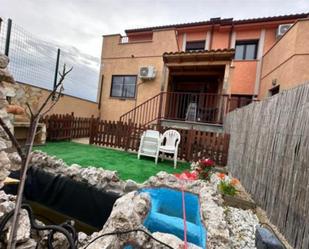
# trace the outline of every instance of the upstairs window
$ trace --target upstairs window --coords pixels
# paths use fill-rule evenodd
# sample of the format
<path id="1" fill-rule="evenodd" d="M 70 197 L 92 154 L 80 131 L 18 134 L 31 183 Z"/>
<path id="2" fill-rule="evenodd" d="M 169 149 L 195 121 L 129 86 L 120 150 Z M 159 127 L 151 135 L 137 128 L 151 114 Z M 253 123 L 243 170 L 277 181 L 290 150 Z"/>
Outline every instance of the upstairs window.
<path id="1" fill-rule="evenodd" d="M 204 50 L 205 48 L 205 40 L 201 41 L 194 41 L 186 42 L 186 51 L 193 51 Z"/>
<path id="2" fill-rule="evenodd" d="M 236 42 L 235 53 L 235 60 L 255 60 L 257 57 L 257 55 L 258 41 L 256 40 L 252 41 L 238 41 Z"/>
<path id="3" fill-rule="evenodd" d="M 134 98 L 135 96 L 136 84 L 137 80 L 137 76 L 135 75 L 113 75 L 112 78 L 111 92 L 110 96 L 112 97 L 127 98 Z"/>

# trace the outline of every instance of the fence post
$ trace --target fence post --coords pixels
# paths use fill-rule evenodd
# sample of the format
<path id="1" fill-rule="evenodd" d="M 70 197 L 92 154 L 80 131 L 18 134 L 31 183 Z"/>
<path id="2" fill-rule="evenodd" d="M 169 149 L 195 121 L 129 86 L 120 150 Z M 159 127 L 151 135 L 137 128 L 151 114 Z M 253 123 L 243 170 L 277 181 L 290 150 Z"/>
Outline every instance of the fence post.
<path id="1" fill-rule="evenodd" d="M 90 135 L 89 133 L 90 137 L 89 140 L 89 144 L 93 144 L 94 138 L 94 133 L 93 135 L 94 131 L 94 126 L 93 128 L 94 124 L 94 115 L 91 116 L 90 127 L 90 133 L 89 131 Z"/>
<path id="2" fill-rule="evenodd" d="M 188 132 L 188 136 L 186 146 L 186 150 L 185 148 L 186 154 L 186 159 L 187 161 L 191 161 L 192 159 L 192 142 L 194 135 L 195 130 L 191 129 L 189 129 Z"/>
<path id="3" fill-rule="evenodd" d="M 54 80 L 54 82 L 53 88 L 54 90 L 57 84 L 57 79 L 59 66 L 60 54 L 60 50 L 58 47 L 57 52 L 56 65 L 55 69 Z"/>
<path id="4" fill-rule="evenodd" d="M 133 123 L 132 123 L 131 119 L 129 119 L 128 124 L 127 131 L 125 137 L 126 135 L 125 144 L 125 151 L 129 151 L 128 150 L 130 143 L 130 139 L 133 125 L 135 124 Z"/>
<path id="5" fill-rule="evenodd" d="M 162 117 L 161 118 L 162 113 L 162 106 L 163 102 L 162 104 L 163 100 L 163 92 L 160 93 L 159 103 L 158 118 L 157 116 L 158 122 Z"/>
<path id="6" fill-rule="evenodd" d="M 121 147 L 121 138 L 123 135 L 124 134 L 123 129 L 123 123 L 121 121 L 117 121 L 116 124 L 116 129 L 115 138 L 116 146 L 117 148 Z"/>
<path id="7" fill-rule="evenodd" d="M 10 42 L 11 35 L 12 21 L 11 19 L 8 19 L 7 30 L 6 36 L 5 49 L 4 54 L 7 56 L 9 56 L 9 52 Z"/>

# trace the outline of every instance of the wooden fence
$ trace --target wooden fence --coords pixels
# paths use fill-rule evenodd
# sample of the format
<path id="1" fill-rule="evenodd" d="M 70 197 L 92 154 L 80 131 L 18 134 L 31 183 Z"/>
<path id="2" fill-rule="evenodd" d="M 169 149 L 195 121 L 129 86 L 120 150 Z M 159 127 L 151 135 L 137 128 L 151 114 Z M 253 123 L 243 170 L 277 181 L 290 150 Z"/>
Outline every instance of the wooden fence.
<path id="1" fill-rule="evenodd" d="M 279 94 L 263 101 L 254 103 L 232 112 L 227 115 L 225 126 L 225 131 L 231 134 L 228 161 L 228 165 L 234 176 L 239 177 L 243 185 L 261 207 L 265 209 L 270 219 L 285 236 L 292 246 L 297 249 L 309 248 L 309 83 Z"/>
<path id="2" fill-rule="evenodd" d="M 47 132 L 47 140 L 51 141 L 60 140 L 69 140 L 73 138 L 77 138 L 88 137 L 90 136 L 90 131 L 91 123 L 94 117 L 90 118 L 74 117 L 74 113 L 70 114 L 52 114 L 54 115 L 44 117 L 42 121 L 46 124 Z"/>
<path id="3" fill-rule="evenodd" d="M 195 161 L 204 157 L 210 157 L 219 165 L 226 166 L 228 150 L 229 135 L 220 133 L 204 132 L 195 130 L 177 129 L 181 135 L 181 141 L 179 147 L 179 151 L 178 158 L 190 161 Z M 158 125 L 150 125 L 144 126 L 131 123 L 127 123 L 119 121 L 114 122 L 95 119 L 92 124 L 90 140 L 90 144 L 94 144 L 98 145 L 118 148 L 137 152 L 138 151 L 140 139 L 143 132 L 148 129 L 154 129 L 163 132 L 167 129 Z"/>

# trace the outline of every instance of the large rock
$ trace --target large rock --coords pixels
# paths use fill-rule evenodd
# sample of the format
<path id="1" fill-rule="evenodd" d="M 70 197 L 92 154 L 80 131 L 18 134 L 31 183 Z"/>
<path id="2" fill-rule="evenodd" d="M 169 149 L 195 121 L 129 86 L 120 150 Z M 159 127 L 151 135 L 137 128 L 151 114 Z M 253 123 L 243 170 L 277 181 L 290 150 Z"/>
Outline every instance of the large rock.
<path id="1" fill-rule="evenodd" d="M 14 84 L 16 83 L 13 77 L 10 72 L 6 69 L 1 69 L 0 67 L 0 82 L 3 82 L 1 81 Z"/>
<path id="2" fill-rule="evenodd" d="M 148 212 L 150 208 L 150 199 L 148 195 L 143 193 L 138 195 L 138 192 L 131 192 L 126 195 L 120 198 L 115 202 L 114 207 L 110 216 L 108 220 L 105 224 L 102 230 L 97 234 L 93 234 L 92 239 L 96 237 L 101 234 L 117 231 L 124 231 L 141 227 L 143 220 Z M 121 248 L 133 240 L 139 247 L 144 248 L 146 247 L 142 246 L 149 241 L 147 237 L 144 233 L 137 232 L 139 233 L 130 233 L 122 235 L 115 236 L 111 236 L 103 237 L 97 240 L 88 247 L 90 249 L 116 249 Z"/>
<path id="3" fill-rule="evenodd" d="M 10 169 L 11 166 L 10 161 L 8 157 L 6 152 L 2 151 L 0 151 L 0 188 L 4 187 L 3 186 L 3 182 L 10 173 L 9 169 Z M 1 147 L 1 142 L 0 145 Z"/>
<path id="4" fill-rule="evenodd" d="M 30 233 L 31 227 L 30 222 L 27 211 L 22 209 L 20 214 L 19 219 L 17 233 L 16 239 L 17 237 L 17 243 L 21 243 L 26 242 L 30 239 Z M 8 225 L 9 226 L 8 231 L 6 234 L 6 241 L 8 241 L 11 231 L 11 222 L 9 222 Z"/>
<path id="5" fill-rule="evenodd" d="M 15 202 L 15 197 L 11 196 L 12 195 L 7 195 L 4 191 L 0 191 L 0 218 L 5 214 L 9 212 L 14 209 L 15 205 L 14 200 Z"/>
<path id="6" fill-rule="evenodd" d="M 9 60 L 9 59 L 6 55 L 2 54 L 0 54 L 0 69 L 4 69 L 8 66 Z"/>
<path id="7" fill-rule="evenodd" d="M 20 244 L 16 246 L 16 249 L 37 249 L 37 243 L 34 239 L 30 239 L 28 240 L 24 243 Z"/>
<path id="8" fill-rule="evenodd" d="M 8 153 L 7 155 L 10 161 L 10 168 L 12 171 L 16 171 L 20 169 L 21 165 L 21 159 L 18 153 L 16 152 L 12 152 L 14 153 Z"/>
<path id="9" fill-rule="evenodd" d="M 127 180 L 125 184 L 124 189 L 125 192 L 129 192 L 137 190 L 139 187 L 139 186 L 135 181 L 128 179 L 130 180 Z"/>

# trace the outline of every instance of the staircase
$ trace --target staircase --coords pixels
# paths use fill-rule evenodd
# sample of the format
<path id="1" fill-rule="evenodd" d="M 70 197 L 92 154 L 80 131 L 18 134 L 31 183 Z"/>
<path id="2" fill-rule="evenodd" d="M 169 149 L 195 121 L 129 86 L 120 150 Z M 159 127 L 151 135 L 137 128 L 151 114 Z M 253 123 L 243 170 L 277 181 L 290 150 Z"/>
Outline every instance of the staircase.
<path id="1" fill-rule="evenodd" d="M 165 92 L 161 92 L 137 106 L 128 112 L 120 116 L 120 121 L 128 123 L 129 122 L 130 122 L 143 125 L 148 125 L 148 124 L 157 122 L 161 118 L 162 114 L 162 103 Z"/>
<path id="2" fill-rule="evenodd" d="M 157 123 L 163 120 L 169 120 L 185 123 L 196 123 L 203 124 L 222 125 L 224 116 L 229 112 L 235 109 L 246 105 L 252 102 L 252 99 L 247 97 L 232 97 L 228 95 L 224 95 L 204 93 L 194 93 L 172 92 L 161 92 L 137 106 L 120 117 L 120 121 L 128 123 L 130 122 L 142 125 L 148 125 L 152 123 Z"/>

